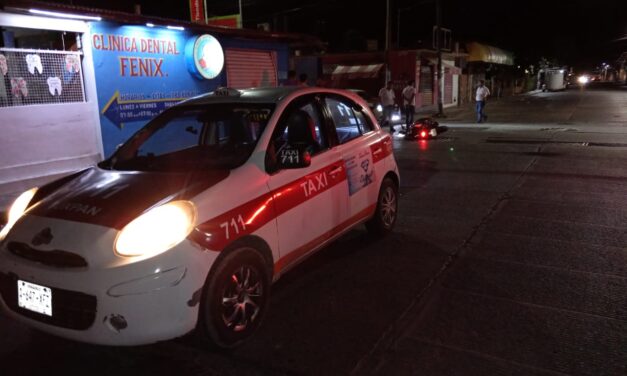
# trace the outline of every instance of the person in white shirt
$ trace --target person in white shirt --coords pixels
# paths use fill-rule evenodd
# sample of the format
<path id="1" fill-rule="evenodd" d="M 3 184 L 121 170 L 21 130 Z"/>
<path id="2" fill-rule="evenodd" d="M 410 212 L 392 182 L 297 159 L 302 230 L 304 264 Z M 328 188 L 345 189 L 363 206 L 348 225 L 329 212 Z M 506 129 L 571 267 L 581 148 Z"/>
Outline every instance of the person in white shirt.
<path id="1" fill-rule="evenodd" d="M 379 92 L 379 97 L 381 105 L 383 108 L 383 112 L 382 121 L 385 125 L 386 122 L 390 127 L 391 132 L 394 132 L 394 128 L 391 120 L 391 116 L 394 110 L 395 96 L 393 88 L 392 81 L 388 81 L 386 87 L 382 88 Z"/>
<path id="2" fill-rule="evenodd" d="M 480 84 L 477 89 L 476 94 L 476 105 L 477 119 L 477 123 L 481 123 L 487 120 L 488 116 L 484 112 L 486 100 L 490 95 L 490 91 L 485 85 L 485 81 L 480 79 Z"/>
<path id="3" fill-rule="evenodd" d="M 415 81 L 411 80 L 407 82 L 407 86 L 403 89 L 402 94 L 404 107 L 405 123 L 406 124 L 405 129 L 407 130 L 413 124 L 415 111 L 415 98 L 416 94 Z"/>

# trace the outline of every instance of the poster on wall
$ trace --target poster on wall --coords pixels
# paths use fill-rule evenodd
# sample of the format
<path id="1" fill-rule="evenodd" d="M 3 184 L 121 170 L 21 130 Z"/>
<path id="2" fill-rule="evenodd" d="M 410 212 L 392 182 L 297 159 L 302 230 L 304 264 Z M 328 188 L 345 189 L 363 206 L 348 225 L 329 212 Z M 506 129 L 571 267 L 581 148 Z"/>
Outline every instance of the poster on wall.
<path id="1" fill-rule="evenodd" d="M 105 157 L 110 156 L 117 146 L 125 141 L 150 120 L 168 108 L 187 98 L 212 91 L 224 81 L 221 71 L 212 79 L 200 79 L 187 68 L 186 44 L 195 42 L 198 37 L 185 31 L 167 29 L 163 27 L 123 26 L 102 22 L 92 24 L 90 38 L 93 55 L 103 142 Z"/>

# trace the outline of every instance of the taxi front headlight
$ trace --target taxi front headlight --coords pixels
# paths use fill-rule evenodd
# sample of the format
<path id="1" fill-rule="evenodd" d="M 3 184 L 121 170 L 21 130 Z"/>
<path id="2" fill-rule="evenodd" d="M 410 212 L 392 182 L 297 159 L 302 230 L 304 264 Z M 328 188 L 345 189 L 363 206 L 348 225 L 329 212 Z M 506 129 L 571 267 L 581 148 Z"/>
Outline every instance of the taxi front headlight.
<path id="1" fill-rule="evenodd" d="M 196 219 L 196 210 L 194 204 L 188 201 L 173 201 L 154 208 L 141 215 L 126 225 L 118 235 L 115 244 L 115 250 L 118 255 L 129 257 L 153 257 L 170 249 L 185 239 L 194 228 Z"/>
<path id="2" fill-rule="evenodd" d="M 0 242 L 4 239 L 13 226 L 23 215 L 28 207 L 30 203 L 37 191 L 37 188 L 31 188 L 31 189 L 20 194 L 10 207 L 6 224 L 0 233 Z"/>

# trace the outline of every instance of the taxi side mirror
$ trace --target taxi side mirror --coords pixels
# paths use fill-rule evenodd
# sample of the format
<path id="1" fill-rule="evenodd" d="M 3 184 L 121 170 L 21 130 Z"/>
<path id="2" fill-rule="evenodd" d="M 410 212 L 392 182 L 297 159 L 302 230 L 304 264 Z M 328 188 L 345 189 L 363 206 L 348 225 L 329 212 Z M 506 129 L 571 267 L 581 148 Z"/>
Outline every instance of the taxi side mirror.
<path id="1" fill-rule="evenodd" d="M 311 163 L 311 155 L 305 146 L 299 146 L 287 145 L 278 152 L 277 159 L 277 164 L 279 169 L 296 169 L 309 167 Z"/>

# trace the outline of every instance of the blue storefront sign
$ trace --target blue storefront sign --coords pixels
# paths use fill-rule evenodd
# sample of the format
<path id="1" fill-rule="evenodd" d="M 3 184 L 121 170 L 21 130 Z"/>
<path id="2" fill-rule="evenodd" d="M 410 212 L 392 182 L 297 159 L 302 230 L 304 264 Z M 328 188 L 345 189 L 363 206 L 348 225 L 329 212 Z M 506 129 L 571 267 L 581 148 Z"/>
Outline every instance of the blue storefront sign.
<path id="1" fill-rule="evenodd" d="M 91 23 L 90 43 L 93 54 L 103 145 L 105 157 L 110 156 L 117 146 L 125 141 L 150 120 L 166 109 L 187 98 L 209 92 L 220 86 L 225 86 L 227 82 L 223 49 L 230 46 L 277 51 L 277 64 L 279 71 L 287 70 L 288 51 L 286 46 L 282 44 L 220 38 L 206 34 L 197 34 L 182 30 L 171 30 L 164 27 L 156 27 L 120 25 L 107 22 Z"/>

